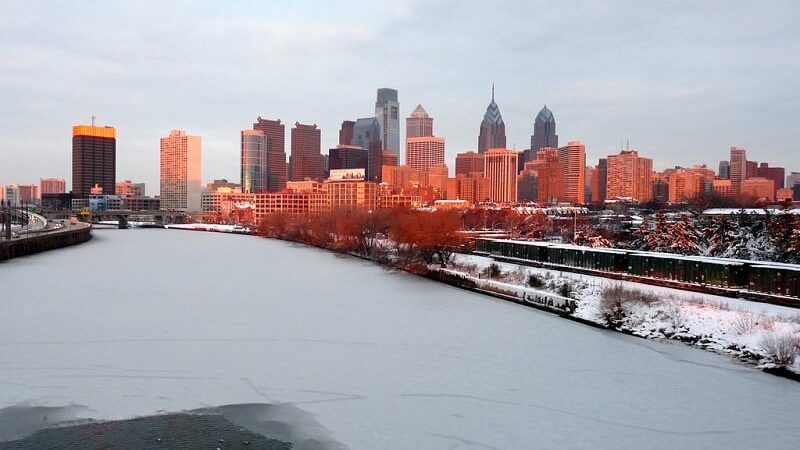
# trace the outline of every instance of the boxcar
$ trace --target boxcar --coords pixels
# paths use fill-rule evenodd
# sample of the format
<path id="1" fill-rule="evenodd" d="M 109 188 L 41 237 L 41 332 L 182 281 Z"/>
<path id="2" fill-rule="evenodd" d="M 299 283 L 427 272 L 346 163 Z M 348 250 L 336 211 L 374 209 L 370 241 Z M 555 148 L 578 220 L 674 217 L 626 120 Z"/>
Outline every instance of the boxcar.
<path id="1" fill-rule="evenodd" d="M 793 267 L 782 265 L 778 265 L 759 264 L 749 266 L 748 281 L 748 289 L 755 292 L 796 297 L 800 297 L 800 267 Z"/>

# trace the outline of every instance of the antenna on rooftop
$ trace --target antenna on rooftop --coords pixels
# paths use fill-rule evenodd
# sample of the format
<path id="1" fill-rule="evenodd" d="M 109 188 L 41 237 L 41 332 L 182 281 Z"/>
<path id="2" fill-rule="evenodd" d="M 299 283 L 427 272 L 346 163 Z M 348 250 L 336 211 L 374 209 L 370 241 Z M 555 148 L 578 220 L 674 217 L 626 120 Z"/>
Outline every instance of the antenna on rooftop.
<path id="1" fill-rule="evenodd" d="M 626 150 L 628 151 L 630 150 L 629 139 L 628 137 L 626 140 Z"/>
<path id="2" fill-rule="evenodd" d="M 94 114 L 91 118 L 93 128 L 95 125 L 95 118 Z"/>

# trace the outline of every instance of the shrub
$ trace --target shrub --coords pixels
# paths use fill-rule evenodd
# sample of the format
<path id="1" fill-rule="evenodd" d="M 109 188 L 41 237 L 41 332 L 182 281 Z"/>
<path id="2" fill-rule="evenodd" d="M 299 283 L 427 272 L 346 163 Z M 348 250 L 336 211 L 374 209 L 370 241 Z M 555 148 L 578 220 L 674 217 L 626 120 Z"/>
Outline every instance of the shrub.
<path id="1" fill-rule="evenodd" d="M 566 280 L 559 286 L 558 290 L 558 294 L 563 297 L 571 297 L 572 294 L 574 290 L 573 286 L 571 281 Z"/>
<path id="2" fill-rule="evenodd" d="M 529 287 L 534 288 L 541 288 L 545 285 L 545 281 L 539 276 L 535 274 L 529 274 L 528 276 L 527 283 Z"/>
<path id="3" fill-rule="evenodd" d="M 493 279 L 497 279 L 502 276 L 502 272 L 498 264 L 492 262 L 484 271 L 484 275 L 488 278 Z"/>
<path id="4" fill-rule="evenodd" d="M 747 312 L 743 312 L 736 315 L 731 327 L 735 332 L 741 335 L 747 335 L 751 334 L 755 331 L 758 326 L 758 321 L 755 316 L 751 313 Z"/>
<path id="5" fill-rule="evenodd" d="M 627 312 L 624 307 L 626 289 L 620 285 L 616 284 L 605 287 L 601 293 L 599 306 L 600 312 L 607 325 L 612 326 L 616 326 L 627 317 Z"/>
<path id="6" fill-rule="evenodd" d="M 760 342 L 760 346 L 767 354 L 770 359 L 777 365 L 787 367 L 793 365 L 800 349 L 800 336 L 789 333 L 777 333 L 773 332 L 764 335 Z"/>
<path id="7" fill-rule="evenodd" d="M 686 323 L 687 316 L 685 310 L 681 306 L 681 304 L 673 302 L 670 302 L 666 310 L 667 317 L 674 330 L 679 330 L 683 329 Z"/>

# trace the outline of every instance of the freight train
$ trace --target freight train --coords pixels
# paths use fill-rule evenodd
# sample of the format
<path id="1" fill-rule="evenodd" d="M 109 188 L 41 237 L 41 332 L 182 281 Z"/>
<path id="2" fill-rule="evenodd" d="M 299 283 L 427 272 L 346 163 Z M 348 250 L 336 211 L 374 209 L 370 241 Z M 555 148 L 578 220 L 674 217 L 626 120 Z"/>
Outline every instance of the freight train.
<path id="1" fill-rule="evenodd" d="M 800 307 L 800 265 L 751 261 L 605 248 L 594 248 L 554 243 L 480 238 L 475 241 L 475 253 L 492 257 L 498 260 L 572 271 L 608 277 L 711 293 L 746 298 L 791 306 Z"/>

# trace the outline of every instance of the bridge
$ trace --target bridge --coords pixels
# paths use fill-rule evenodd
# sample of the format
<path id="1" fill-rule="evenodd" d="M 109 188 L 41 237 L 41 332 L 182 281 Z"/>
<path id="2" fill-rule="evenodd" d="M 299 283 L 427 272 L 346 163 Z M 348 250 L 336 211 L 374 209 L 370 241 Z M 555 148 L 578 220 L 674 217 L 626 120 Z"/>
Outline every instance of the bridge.
<path id="1" fill-rule="evenodd" d="M 176 218 L 187 216 L 186 212 L 155 210 L 94 210 L 85 209 L 81 210 L 66 210 L 44 211 L 43 214 L 48 217 L 55 218 L 61 218 L 78 217 L 82 221 L 94 224 L 101 224 L 111 222 L 117 222 L 118 228 L 125 229 L 129 227 L 129 223 L 132 218 L 144 219 L 157 227 L 163 227 L 165 224 L 174 222 Z"/>

